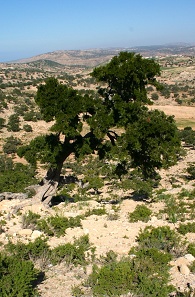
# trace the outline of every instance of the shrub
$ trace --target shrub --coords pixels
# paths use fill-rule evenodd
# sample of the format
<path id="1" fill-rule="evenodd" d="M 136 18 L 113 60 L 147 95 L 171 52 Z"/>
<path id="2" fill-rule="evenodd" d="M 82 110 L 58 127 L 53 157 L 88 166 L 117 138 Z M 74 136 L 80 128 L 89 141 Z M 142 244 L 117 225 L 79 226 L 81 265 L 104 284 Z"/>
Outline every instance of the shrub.
<path id="1" fill-rule="evenodd" d="M 162 251 L 170 253 L 174 255 L 176 255 L 174 254 L 180 255 L 185 247 L 185 243 L 183 242 L 182 242 L 181 238 L 177 232 L 173 230 L 171 230 L 169 226 L 165 226 L 159 227 L 156 228 L 151 226 L 147 226 L 144 230 L 139 233 L 136 239 L 137 243 L 138 242 L 140 247 L 145 248 L 156 248 Z"/>
<path id="2" fill-rule="evenodd" d="M 157 94 L 156 92 L 151 94 L 151 99 L 154 100 L 158 100 L 159 98 L 158 92 Z"/>
<path id="3" fill-rule="evenodd" d="M 154 248 L 150 249 L 138 249 L 133 259 L 125 258 L 119 261 L 114 257 L 107 263 L 101 267 L 93 266 L 93 270 L 91 274 L 88 279 L 88 282 L 91 287 L 93 292 L 93 296 L 120 296 L 129 292 L 137 294 L 135 296 L 154 297 L 159 296 L 163 297 L 167 297 L 169 293 L 173 290 L 173 287 L 168 285 L 169 278 L 169 274 L 168 272 L 169 268 L 168 263 L 171 258 L 170 254 L 165 253 L 158 250 Z"/>
<path id="4" fill-rule="evenodd" d="M 5 125 L 5 119 L 1 118 L 0 119 L 0 131 Z"/>
<path id="5" fill-rule="evenodd" d="M 191 267 L 189 267 L 191 272 L 194 273 L 195 273 L 195 261 L 193 261 L 190 266 Z"/>
<path id="6" fill-rule="evenodd" d="M 187 169 L 188 174 L 189 174 L 191 179 L 195 179 L 195 163 L 193 164 L 191 164 Z"/>
<path id="7" fill-rule="evenodd" d="M 6 143 L 3 146 L 3 152 L 7 154 L 9 154 L 16 153 L 17 151 L 18 146 L 21 144 L 21 140 L 15 137 L 12 136 L 6 139 Z"/>
<path id="8" fill-rule="evenodd" d="M 18 132 L 20 129 L 19 125 L 20 121 L 19 120 L 19 116 L 16 114 L 14 114 L 10 116 L 8 122 L 7 127 L 8 131 Z"/>
<path id="9" fill-rule="evenodd" d="M 73 244 L 69 243 L 62 245 L 58 246 L 52 250 L 52 262 L 54 265 L 63 261 L 65 261 L 68 265 L 72 264 L 77 265 L 84 265 L 87 263 L 86 258 L 86 251 L 90 250 L 89 236 L 85 235 L 80 237 L 80 238 L 75 240 Z"/>
<path id="10" fill-rule="evenodd" d="M 37 229 L 36 228 L 38 219 L 41 217 L 39 214 L 33 213 L 33 212 L 29 210 L 28 213 L 25 213 L 22 218 L 22 224 L 23 228 Z"/>
<path id="11" fill-rule="evenodd" d="M 132 270 L 132 266 L 130 262 L 124 260 L 119 262 L 115 262 L 105 265 L 100 268 L 94 265 L 93 268 L 92 274 L 89 276 L 88 281 L 89 284 L 92 288 L 93 294 L 93 296 L 118 296 L 127 293 L 131 288 L 133 279 Z"/>
<path id="12" fill-rule="evenodd" d="M 178 232 L 182 234 L 183 235 L 184 235 L 188 233 L 195 233 L 195 222 L 190 223 L 189 221 L 188 223 L 184 224 L 180 224 L 178 228 L 177 227 Z"/>
<path id="13" fill-rule="evenodd" d="M 24 118 L 25 121 L 31 121 L 36 122 L 37 120 L 36 113 L 34 111 L 30 111 L 26 113 L 25 113 L 23 118 Z"/>
<path id="14" fill-rule="evenodd" d="M 32 132 L 33 131 L 31 125 L 26 124 L 24 125 L 23 126 L 23 130 L 26 132 Z"/>
<path id="15" fill-rule="evenodd" d="M 48 219 L 42 219 L 38 220 L 37 224 L 37 228 L 41 231 L 42 231 L 49 236 L 53 236 L 54 235 L 58 237 L 65 235 L 65 232 L 67 228 L 81 227 L 81 216 L 71 217 L 69 218 L 62 216 L 55 215 L 57 216 L 53 216 L 46 218 Z"/>
<path id="16" fill-rule="evenodd" d="M 3 156 L 0 159 L 0 164 L 2 164 L 2 166 L 0 169 L 0 192 L 15 192 L 13 193 L 20 192 L 24 192 L 26 187 L 33 184 L 38 181 L 34 178 L 35 174 L 35 170 L 33 167 L 19 163 L 14 164 L 10 158 L 7 158 Z"/>
<path id="17" fill-rule="evenodd" d="M 8 256 L 0 254 L 0 297 L 29 297 L 36 296 L 36 292 L 34 286 L 35 282 L 38 278 L 39 271 L 35 269 L 33 263 L 29 261 L 23 261 L 25 260 L 20 261 L 13 256 Z"/>
<path id="18" fill-rule="evenodd" d="M 152 213 L 152 211 L 144 205 L 137 205 L 135 209 L 132 213 L 129 213 L 129 220 L 130 222 L 134 222 L 141 221 L 148 222 L 148 220 L 149 220 Z"/>
<path id="19" fill-rule="evenodd" d="M 172 223 L 176 223 L 178 221 L 183 221 L 186 219 L 186 215 L 188 212 L 184 201 L 182 201 L 178 202 L 176 198 L 174 196 L 170 195 L 163 195 L 164 199 L 160 199 L 165 201 L 165 206 L 163 210 L 160 210 L 159 214 L 160 213 L 165 213 L 167 216 L 168 221 Z M 182 192 L 181 191 L 178 198 L 180 197 Z"/>
<path id="20" fill-rule="evenodd" d="M 37 237 L 34 242 L 30 242 L 27 244 L 20 242 L 19 242 L 15 244 L 11 242 L 10 242 L 6 245 L 5 246 L 5 252 L 11 255 L 12 255 L 19 260 L 31 260 L 31 259 L 35 260 L 43 257 L 42 256 L 42 255 L 47 253 L 49 256 L 50 252 L 49 247 L 47 243 L 47 239 L 42 239 L 41 237 Z"/>
<path id="21" fill-rule="evenodd" d="M 182 141 L 184 141 L 186 145 L 194 147 L 195 145 L 195 131 L 191 129 L 193 128 L 190 127 L 185 127 L 184 129 L 179 132 L 179 135 Z"/>
<path id="22" fill-rule="evenodd" d="M 106 214 L 106 210 L 104 206 L 103 208 L 95 208 L 97 209 L 94 208 L 91 210 L 86 211 L 84 215 L 86 217 L 93 215 L 102 216 L 100 215 L 105 215 Z"/>
<path id="23" fill-rule="evenodd" d="M 195 243 L 190 243 L 187 248 L 187 252 L 191 254 L 195 257 Z"/>

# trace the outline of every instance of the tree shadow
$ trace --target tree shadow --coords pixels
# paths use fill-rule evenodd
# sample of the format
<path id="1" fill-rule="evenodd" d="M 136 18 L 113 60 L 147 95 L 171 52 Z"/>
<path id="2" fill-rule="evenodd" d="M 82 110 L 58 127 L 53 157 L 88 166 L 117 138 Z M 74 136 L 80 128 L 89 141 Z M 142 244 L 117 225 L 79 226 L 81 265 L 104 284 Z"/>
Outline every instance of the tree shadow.
<path id="1" fill-rule="evenodd" d="M 40 271 L 36 279 L 36 281 L 35 279 L 32 283 L 33 288 L 35 288 L 44 281 L 45 277 L 45 273 L 42 271 Z"/>

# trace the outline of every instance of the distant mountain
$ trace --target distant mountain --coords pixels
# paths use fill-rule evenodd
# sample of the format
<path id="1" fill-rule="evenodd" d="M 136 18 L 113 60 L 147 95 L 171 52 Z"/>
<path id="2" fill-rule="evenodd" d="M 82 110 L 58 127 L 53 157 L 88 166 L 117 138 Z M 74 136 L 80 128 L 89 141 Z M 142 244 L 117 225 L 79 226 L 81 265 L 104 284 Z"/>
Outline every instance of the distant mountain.
<path id="1" fill-rule="evenodd" d="M 179 44 L 156 45 L 150 46 L 140 46 L 128 48 L 114 48 L 100 49 L 78 50 L 62 50 L 50 52 L 43 54 L 20 60 L 14 61 L 14 63 L 32 63 L 36 62 L 40 65 L 44 60 L 48 64 L 52 64 L 52 62 L 57 63 L 49 66 L 56 67 L 60 67 L 60 64 L 65 66 L 74 67 L 84 67 L 84 68 L 88 67 L 90 68 L 99 65 L 103 64 L 109 60 L 115 55 L 116 55 L 121 51 L 128 51 L 140 53 L 144 56 L 155 57 L 153 56 L 181 54 L 186 55 L 195 55 L 195 45 L 191 45 L 179 43 Z"/>

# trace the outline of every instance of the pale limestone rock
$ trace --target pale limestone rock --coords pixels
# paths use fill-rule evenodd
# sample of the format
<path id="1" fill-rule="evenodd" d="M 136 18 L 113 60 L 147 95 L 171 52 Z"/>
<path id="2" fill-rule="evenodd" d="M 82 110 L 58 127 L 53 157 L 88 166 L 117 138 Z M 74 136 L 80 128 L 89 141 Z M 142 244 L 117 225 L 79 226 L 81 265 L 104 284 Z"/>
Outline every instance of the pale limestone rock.
<path id="1" fill-rule="evenodd" d="M 190 274 L 190 270 L 186 264 L 182 264 L 178 267 L 180 272 L 180 273 L 184 275 L 189 275 Z"/>
<path id="2" fill-rule="evenodd" d="M 31 236 L 32 232 L 32 230 L 30 229 L 22 229 L 18 231 L 18 235 L 23 236 L 27 236 L 25 237 Z"/>
<path id="3" fill-rule="evenodd" d="M 34 230 L 31 235 L 31 239 L 33 239 L 33 240 L 39 237 L 43 234 L 42 232 L 38 230 Z"/>
<path id="4" fill-rule="evenodd" d="M 189 263 L 193 262 L 195 259 L 195 257 L 194 256 L 190 254 L 186 254 L 184 257 Z"/>

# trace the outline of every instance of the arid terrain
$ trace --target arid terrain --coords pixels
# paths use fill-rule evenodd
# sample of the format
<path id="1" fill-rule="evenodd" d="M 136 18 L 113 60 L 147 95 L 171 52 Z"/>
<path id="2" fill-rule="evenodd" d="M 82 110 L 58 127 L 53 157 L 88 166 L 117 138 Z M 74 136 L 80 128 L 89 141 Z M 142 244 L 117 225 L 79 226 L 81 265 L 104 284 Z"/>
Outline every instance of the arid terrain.
<path id="1" fill-rule="evenodd" d="M 195 164 L 195 152 L 194 147 L 184 147 L 185 152 L 176 165 L 166 170 L 164 169 L 159 172 L 161 179 L 160 184 L 153 192 L 153 198 L 149 201 L 140 201 L 132 198 L 131 192 L 115 189 L 109 193 L 105 184 L 100 194 L 92 194 L 90 200 L 74 202 L 64 201 L 51 208 L 45 208 L 41 202 L 34 203 L 33 198 L 28 198 L 28 206 L 20 196 L 13 199 L 0 199 L 0 217 L 3 222 L 0 237 L 1 249 L 10 241 L 14 243 L 21 242 L 28 243 L 41 236 L 46 237 L 45 232 L 24 225 L 24 216 L 30 212 L 38 214 L 43 218 L 55 216 L 75 217 L 79 215 L 83 216 L 79 227 L 68 228 L 62 236 L 49 236 L 48 243 L 50 247 L 54 248 L 61 244 L 72 243 L 81 236 L 88 235 L 90 243 L 95 249 L 87 257 L 91 259 L 86 266 L 79 265 L 75 266 L 71 263 L 62 262 L 55 265 L 50 264 L 44 256 L 35 263 L 36 267 L 44 269 L 45 277 L 38 285 L 39 297 L 59 297 L 84 296 L 92 297 L 91 292 L 83 285 L 92 271 L 92 264 L 99 264 L 101 257 L 110 251 L 114 252 L 121 258 L 128 255 L 130 249 L 138 244 L 136 238 L 145 227 L 150 226 L 156 227 L 169 226 L 171 230 L 176 230 L 181 223 L 195 222 L 194 212 L 195 200 L 194 192 L 195 180 L 188 177 L 187 169 L 190 165 Z M 43 122 L 40 116 L 39 111 L 34 102 L 37 86 L 50 76 L 58 77 L 60 81 L 81 90 L 95 90 L 96 84 L 89 74 L 93 67 L 105 63 L 121 49 L 113 50 L 90 50 L 86 52 L 76 51 L 62 51 L 50 53 L 11 63 L 0 64 L 0 117 L 5 121 L 0 131 L 0 154 L 5 153 L 3 148 L 8 138 L 12 136 L 21 140 L 22 144 L 26 144 L 37 135 L 46 134 L 52 124 Z M 164 92 L 148 87 L 148 95 L 154 103 L 149 108 L 163 110 L 167 115 L 174 116 L 179 129 L 191 126 L 195 131 L 195 69 L 194 46 L 184 49 L 180 47 L 175 48 L 140 49 L 141 54 L 148 56 L 154 56 L 161 65 L 161 76 L 159 80 L 164 86 Z M 170 282 L 180 291 L 191 290 L 195 292 L 195 273 L 189 269 L 195 258 L 185 249 L 179 251 L 170 263 Z M 136 210 L 137 205 L 145 205 L 152 211 L 148 222 L 141 221 L 129 222 L 129 214 Z M 17 113 L 19 120 L 19 131 L 8 130 L 11 115 Z M 181 237 L 189 243 L 195 244 L 195 232 L 188 232 Z M 25 159 L 21 159 L 14 153 L 7 153 L 16 162 L 26 163 Z M 173 219 L 170 214 L 171 203 L 175 204 L 178 211 Z M 104 214 L 100 215 L 92 213 L 92 209 L 104 209 Z M 73 289 L 81 286 L 84 293 L 76 295 Z M 40 167 L 38 174 L 42 178 L 45 173 L 45 167 Z M 185 209 L 191 207 L 189 212 L 181 208 L 181 198 Z M 66 170 L 65 175 L 69 176 L 73 172 Z M 115 197 L 116 203 L 112 203 L 111 197 Z M 30 126 L 31 130 L 27 131 L 26 125 Z M 92 215 L 85 216 L 90 210 Z M 25 115 L 29 113 L 29 118 Z"/>

